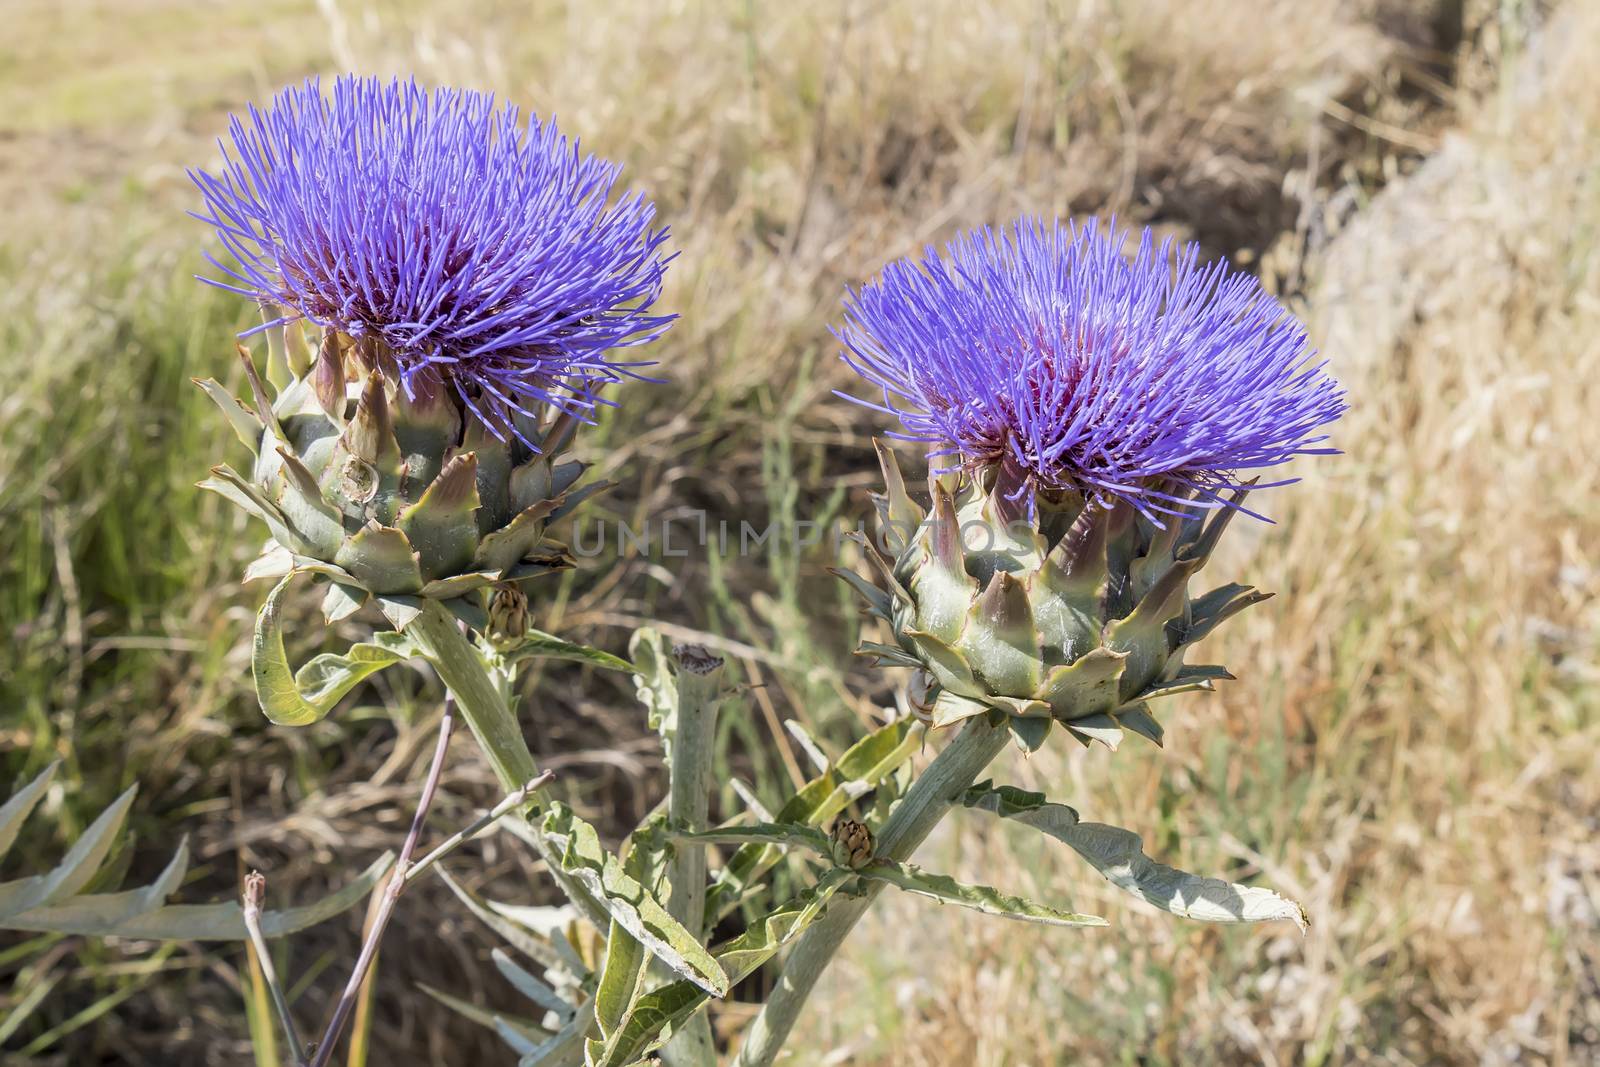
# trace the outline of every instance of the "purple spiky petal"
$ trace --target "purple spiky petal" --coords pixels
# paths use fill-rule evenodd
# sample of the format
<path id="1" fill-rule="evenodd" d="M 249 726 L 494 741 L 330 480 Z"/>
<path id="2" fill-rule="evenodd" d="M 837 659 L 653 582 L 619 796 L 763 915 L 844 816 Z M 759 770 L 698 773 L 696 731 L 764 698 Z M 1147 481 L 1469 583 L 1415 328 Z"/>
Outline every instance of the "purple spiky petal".
<path id="1" fill-rule="evenodd" d="M 267 108 L 233 118 L 219 173 L 190 171 L 206 207 L 197 217 L 213 225 L 238 267 L 211 262 L 227 279 L 201 279 L 333 329 L 388 346 L 408 393 L 419 376 L 448 384 L 466 408 L 502 437 L 514 431 L 514 414 L 536 417 L 547 403 L 580 414 L 593 408 L 599 387 L 636 374 L 644 363 L 619 361 L 612 354 L 654 340 L 673 318 L 650 313 L 667 265 L 665 228 L 653 229 L 654 205 L 639 194 L 612 196 L 621 166 L 582 152 L 555 127 L 480 93 L 342 76 L 326 97 L 316 79 L 282 91 Z"/>
<path id="2" fill-rule="evenodd" d="M 1252 278 L 1220 261 L 1201 265 L 1197 244 L 1177 248 L 1144 230 L 1130 259 L 1128 229 L 1024 219 L 998 233 L 987 227 L 960 236 L 944 250 L 890 264 L 879 279 L 848 294 L 840 336 L 846 362 L 879 391 L 881 402 L 850 398 L 898 417 L 904 438 L 929 443 L 936 462 L 979 468 L 1010 459 L 1024 476 L 1023 492 L 1074 491 L 1103 504 L 1122 499 L 1147 515 L 1229 505 L 1220 494 L 1238 487 L 1242 473 L 1278 465 L 1298 455 L 1332 453 L 1319 430 L 1345 411 L 1344 393 L 1308 347 L 1306 330 Z"/>

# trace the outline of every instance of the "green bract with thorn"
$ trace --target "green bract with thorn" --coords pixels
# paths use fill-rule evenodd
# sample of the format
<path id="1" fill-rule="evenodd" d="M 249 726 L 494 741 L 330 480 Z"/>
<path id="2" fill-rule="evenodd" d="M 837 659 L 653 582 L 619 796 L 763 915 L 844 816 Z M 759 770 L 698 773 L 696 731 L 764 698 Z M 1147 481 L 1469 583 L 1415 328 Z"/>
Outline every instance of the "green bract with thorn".
<path id="1" fill-rule="evenodd" d="M 1014 741 L 1025 751 L 1036 751 L 1058 722 L 1077 740 L 1117 747 L 1125 729 L 1159 744 L 1163 734 L 1150 702 L 1172 694 L 1207 689 L 1232 675 L 1221 666 L 1187 664 L 1187 651 L 1229 616 L 1271 595 L 1228 583 L 1191 598 L 1190 582 L 1205 565 L 1245 493 L 1209 517 L 1168 517 L 1161 526 L 1127 505 L 1097 506 L 1074 494 L 1039 495 L 1033 517 L 1014 502 L 1014 471 L 1006 464 L 992 470 L 987 488 L 975 473 L 935 475 L 928 482 L 933 507 L 926 511 L 911 499 L 893 454 L 880 442 L 877 447 L 888 491 L 877 499 L 881 523 L 875 543 L 862 541 L 882 580 L 876 586 L 845 572 L 872 612 L 890 625 L 895 645 L 867 644 L 861 651 L 928 672 L 934 726 L 944 726 L 979 714 L 1006 716 Z"/>
<path id="2" fill-rule="evenodd" d="M 502 439 L 460 408 L 444 388 L 419 376 L 410 394 L 383 370 L 388 354 L 336 332 L 328 332 L 309 371 L 292 355 L 276 368 L 282 383 L 273 393 L 242 349 L 251 401 L 235 399 L 214 380 L 200 381 L 256 456 L 248 478 L 227 465 L 215 467 L 203 484 L 265 522 L 273 538 L 246 574 L 249 579 L 309 571 L 330 580 L 323 607 L 329 622 L 340 620 L 374 596 L 394 624 L 404 626 L 427 598 L 441 601 L 475 626 L 484 623 L 484 589 L 499 583 L 517 583 L 571 565 L 565 545 L 546 539 L 546 527 L 599 485 L 575 488 L 585 465 L 560 458 L 578 422 L 577 416 L 553 409 L 539 422 L 517 415 L 518 434 Z"/>

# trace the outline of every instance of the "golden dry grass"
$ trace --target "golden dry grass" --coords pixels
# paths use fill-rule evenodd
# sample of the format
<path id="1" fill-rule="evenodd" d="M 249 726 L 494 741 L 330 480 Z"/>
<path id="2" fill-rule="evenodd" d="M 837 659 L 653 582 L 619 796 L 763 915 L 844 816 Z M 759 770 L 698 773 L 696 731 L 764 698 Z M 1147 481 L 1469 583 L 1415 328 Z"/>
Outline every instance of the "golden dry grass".
<path id="1" fill-rule="evenodd" d="M 168 280 L 196 263 L 182 165 L 208 162 L 225 113 L 304 74 L 349 68 L 485 87 L 560 120 L 656 196 L 681 250 L 664 302 L 684 318 L 658 351 L 669 386 L 634 388 L 591 452 L 625 487 L 598 508 L 629 517 L 690 505 L 761 523 L 777 513 L 866 512 L 872 416 L 829 396 L 847 381 L 826 333 L 842 286 L 954 230 L 1019 214 L 1121 212 L 1255 265 L 1306 308 L 1354 404 L 1337 437 L 1347 455 L 1303 465 L 1304 482 L 1265 501 L 1279 525 L 1235 534 L 1226 570 L 1280 594 L 1213 640 L 1241 681 L 1168 711 L 1168 748 L 1008 757 L 996 772 L 1142 834 L 1152 854 L 1195 870 L 1263 879 L 1307 904 L 1313 931 L 1207 929 L 1127 906 L 1072 856 L 957 818 L 925 857 L 976 878 L 1109 915 L 1111 931 L 1043 931 L 890 899 L 863 928 L 802 1027 L 803 1063 L 1594 1063 L 1600 1055 L 1600 785 L 1595 768 L 1600 521 L 1597 273 L 1600 13 L 1575 0 L 1535 61 L 1521 46 L 1539 5 L 1430 3 L 1180 0 L 572 3 L 310 0 L 202 8 L 172 0 L 21 0 L 0 89 L 6 328 L 0 370 L 19 385 L 0 401 L 0 527 L 18 548 L 0 570 L 13 662 L 0 659 L 0 691 L 28 709 L 4 736 L 15 767 L 50 750 L 91 754 L 76 772 L 84 798 L 116 789 L 101 767 L 148 781 L 147 831 L 197 826 L 215 889 L 237 861 L 275 863 L 275 887 L 306 893 L 398 834 L 426 720 L 393 730 L 369 713 L 308 735 L 261 730 L 240 673 L 249 599 L 224 584 L 256 533 L 185 488 L 225 451 L 226 431 L 179 387 L 225 364 L 230 308 Z M 635 620 L 658 617 L 741 641 L 744 671 L 768 683 L 732 739 L 771 788 L 783 774 L 764 715 L 800 715 L 825 734 L 885 696 L 883 677 L 842 664 L 851 610 L 815 557 L 671 564 L 631 555 L 554 590 L 543 621 L 616 649 Z M 446 975 L 464 992 L 502 1001 L 477 928 L 430 940 L 445 901 L 424 888 L 397 922 L 375 1040 L 386 1055 L 468 1063 L 493 1044 L 419 1002 L 410 981 Z M 575 756 L 566 777 L 590 811 L 624 825 L 657 774 L 625 691 L 568 672 L 529 711 L 542 752 Z M 168 977 L 70 1049 L 75 1061 L 158 1063 L 177 1040 L 183 1062 L 234 1062 L 241 1053 L 231 956 L 187 954 L 202 982 Z M 447 789 L 482 800 L 487 777 L 462 744 Z M 158 642 L 159 656 L 114 651 L 128 637 Z M 347 929 L 299 955 L 350 949 Z M 377 695 L 409 707 L 410 682 Z"/>

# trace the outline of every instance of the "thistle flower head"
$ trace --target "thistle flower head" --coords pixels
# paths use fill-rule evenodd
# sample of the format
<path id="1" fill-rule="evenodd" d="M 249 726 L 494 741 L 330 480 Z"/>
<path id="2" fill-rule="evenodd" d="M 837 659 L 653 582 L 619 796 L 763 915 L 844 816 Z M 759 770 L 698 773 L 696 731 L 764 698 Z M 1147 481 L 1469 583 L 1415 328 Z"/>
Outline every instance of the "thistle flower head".
<path id="1" fill-rule="evenodd" d="M 644 364 L 616 361 L 610 353 L 650 341 L 665 331 L 672 317 L 650 314 L 666 269 L 665 229 L 652 229 L 654 207 L 639 194 L 613 198 L 620 165 L 583 153 L 549 122 L 521 119 L 516 108 L 477 93 L 344 76 L 326 97 L 315 79 L 285 90 L 267 107 L 233 119 L 219 172 L 192 171 L 209 222 L 238 263 L 235 269 L 210 260 L 228 279 L 201 279 L 282 309 L 283 321 L 302 318 L 348 336 L 411 395 L 444 385 L 472 415 L 503 439 L 547 403 L 579 415 L 593 409 L 597 389 Z"/>
<path id="2" fill-rule="evenodd" d="M 1341 415 L 1345 406 L 1341 389 L 1312 359 L 1304 329 L 1252 278 L 1218 262 L 1201 265 L 1196 244 L 1176 249 L 1145 230 L 1131 259 L 1125 255 L 1129 231 L 1022 219 L 1000 234 L 986 228 L 958 237 L 945 251 L 892 263 L 877 281 L 849 294 L 841 336 L 849 364 L 882 393 L 882 404 L 858 401 L 898 416 L 904 439 L 928 442 L 946 468 L 1003 465 L 1031 506 L 1039 493 L 1075 492 L 1102 505 L 1123 500 L 1146 515 L 1222 506 L 1241 472 L 1274 466 L 1296 455 L 1333 452 L 1317 430 Z"/>

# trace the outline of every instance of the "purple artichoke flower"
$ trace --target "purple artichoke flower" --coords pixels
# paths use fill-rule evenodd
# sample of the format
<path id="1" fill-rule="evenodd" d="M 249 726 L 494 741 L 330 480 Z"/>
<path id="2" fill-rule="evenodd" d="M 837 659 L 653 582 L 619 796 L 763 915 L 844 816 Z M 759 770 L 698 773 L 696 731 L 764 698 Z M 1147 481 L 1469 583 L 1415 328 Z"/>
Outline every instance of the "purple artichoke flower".
<path id="1" fill-rule="evenodd" d="M 325 98 L 316 79 L 282 91 L 269 107 L 232 120 L 220 173 L 190 171 L 207 209 L 197 217 L 213 225 L 238 268 L 210 260 L 229 280 L 201 279 L 285 310 L 281 323 L 301 318 L 387 353 L 408 396 L 444 387 L 502 440 L 547 404 L 580 415 L 594 408 L 597 389 L 647 364 L 615 361 L 610 354 L 658 338 L 673 318 L 648 311 L 663 285 L 666 229 L 653 229 L 654 206 L 638 194 L 612 198 L 621 166 L 582 152 L 555 127 L 475 92 L 443 89 L 430 94 L 415 83 L 343 76 Z"/>
<path id="2" fill-rule="evenodd" d="M 1072 491 L 1105 506 L 1122 500 L 1147 516 L 1226 506 L 1242 472 L 1278 465 L 1296 455 L 1330 453 L 1319 430 L 1345 411 L 1342 389 L 1313 358 L 1302 326 L 1251 277 L 1217 262 L 1202 266 L 1196 244 L 1177 249 L 1144 230 L 1132 259 L 1124 255 L 1129 231 L 1028 220 L 998 234 L 987 228 L 958 237 L 941 256 L 930 248 L 920 261 L 904 260 L 888 265 L 880 279 L 850 294 L 840 335 L 848 364 L 882 392 L 882 404 L 857 401 L 897 416 L 904 429 L 893 436 L 928 443 L 945 468 L 1007 465 L 1014 495 Z"/>

